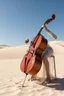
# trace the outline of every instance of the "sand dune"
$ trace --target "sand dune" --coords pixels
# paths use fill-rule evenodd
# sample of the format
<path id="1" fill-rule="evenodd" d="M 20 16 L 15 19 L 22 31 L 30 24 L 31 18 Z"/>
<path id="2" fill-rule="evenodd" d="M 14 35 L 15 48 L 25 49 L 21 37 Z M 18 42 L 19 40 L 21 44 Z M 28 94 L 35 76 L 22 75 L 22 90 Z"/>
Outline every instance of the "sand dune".
<path id="1" fill-rule="evenodd" d="M 27 76 L 25 84 L 25 87 L 22 87 L 23 82 L 25 77 L 25 75 L 22 71 L 21 73 L 20 67 L 20 63 L 22 59 L 22 58 L 27 51 L 28 50 L 28 46 L 18 46 L 10 47 L 6 47 L 2 49 L 0 49 L 0 96 L 64 96 L 64 41 L 53 41 L 48 43 L 53 47 L 54 51 L 56 66 L 56 72 L 57 80 L 55 80 L 51 83 L 46 85 L 41 85 L 39 84 L 34 81 L 28 81 L 28 80 L 30 77 L 30 75 Z M 54 63 L 53 62 L 52 58 L 50 58 L 50 64 Z M 41 69 L 39 73 L 40 75 L 41 71 Z"/>
<path id="2" fill-rule="evenodd" d="M 24 55 L 24 53 L 25 55 L 28 49 L 28 46 L 24 45 L 25 46 L 21 46 L 9 47 L 5 47 L 4 49 L 0 49 L 0 59 L 18 59 L 23 57 Z"/>

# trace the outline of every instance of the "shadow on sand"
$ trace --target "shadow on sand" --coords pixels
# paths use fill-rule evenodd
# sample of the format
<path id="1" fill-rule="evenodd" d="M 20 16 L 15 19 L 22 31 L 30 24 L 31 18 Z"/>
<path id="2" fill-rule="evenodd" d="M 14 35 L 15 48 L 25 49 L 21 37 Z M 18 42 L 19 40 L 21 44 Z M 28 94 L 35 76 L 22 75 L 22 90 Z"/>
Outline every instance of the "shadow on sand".
<path id="1" fill-rule="evenodd" d="M 56 88 L 54 89 L 59 90 L 64 91 L 64 78 L 57 78 L 57 79 L 48 84 L 47 83 L 47 87 Z"/>

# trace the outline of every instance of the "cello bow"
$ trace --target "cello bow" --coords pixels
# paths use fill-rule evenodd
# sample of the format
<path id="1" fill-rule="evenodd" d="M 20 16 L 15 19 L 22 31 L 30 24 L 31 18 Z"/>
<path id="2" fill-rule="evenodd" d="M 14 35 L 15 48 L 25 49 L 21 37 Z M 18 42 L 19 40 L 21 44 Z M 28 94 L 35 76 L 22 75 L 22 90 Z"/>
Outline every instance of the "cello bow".
<path id="1" fill-rule="evenodd" d="M 55 17 L 55 14 L 52 14 L 51 18 L 47 19 L 41 27 L 37 35 L 41 33 L 42 29 L 45 28 L 45 25 L 50 23 L 51 21 L 55 19 L 56 15 Z"/>

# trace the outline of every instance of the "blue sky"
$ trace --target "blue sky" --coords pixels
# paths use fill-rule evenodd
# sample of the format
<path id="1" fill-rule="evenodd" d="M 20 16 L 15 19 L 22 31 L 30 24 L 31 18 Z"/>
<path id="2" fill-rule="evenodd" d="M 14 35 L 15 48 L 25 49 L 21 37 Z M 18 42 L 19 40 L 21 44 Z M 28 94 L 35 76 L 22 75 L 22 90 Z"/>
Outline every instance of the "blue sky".
<path id="1" fill-rule="evenodd" d="M 31 41 L 33 37 L 37 34 L 41 26 L 44 22 L 44 21 L 50 17 L 51 17 L 52 14 L 55 14 L 56 15 L 56 19 L 54 21 L 47 25 L 48 28 L 54 33 L 58 36 L 58 40 L 64 40 L 64 0 L 0 0 L 0 45 L 2 44 L 14 46 L 18 45 L 22 45 L 25 44 L 24 41 L 25 39 L 29 38 L 30 42 Z M 49 40 L 53 40 L 47 33 L 44 29 L 42 32 L 42 34 Z"/>

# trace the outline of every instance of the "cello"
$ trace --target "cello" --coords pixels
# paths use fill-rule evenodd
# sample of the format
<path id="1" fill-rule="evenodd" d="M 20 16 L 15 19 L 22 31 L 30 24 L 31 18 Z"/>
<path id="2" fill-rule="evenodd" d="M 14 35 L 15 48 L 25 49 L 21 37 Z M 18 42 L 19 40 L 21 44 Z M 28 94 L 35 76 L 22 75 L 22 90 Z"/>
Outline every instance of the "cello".
<path id="1" fill-rule="evenodd" d="M 55 19 L 55 14 L 52 14 L 51 18 L 46 20 L 45 22 L 40 29 L 38 33 L 32 40 L 30 43 L 29 50 L 28 51 L 23 58 L 20 65 L 20 70 L 26 74 L 27 76 L 29 74 L 33 76 L 37 74 L 38 73 L 40 69 L 42 64 L 42 60 L 41 56 L 46 48 L 47 47 L 47 43 L 48 43 L 47 39 L 43 37 L 45 36 L 41 35 L 42 29 L 46 28 L 45 25 L 51 23 L 49 22 Z M 25 40 L 25 43 L 28 43 L 29 41 L 29 39 Z"/>

